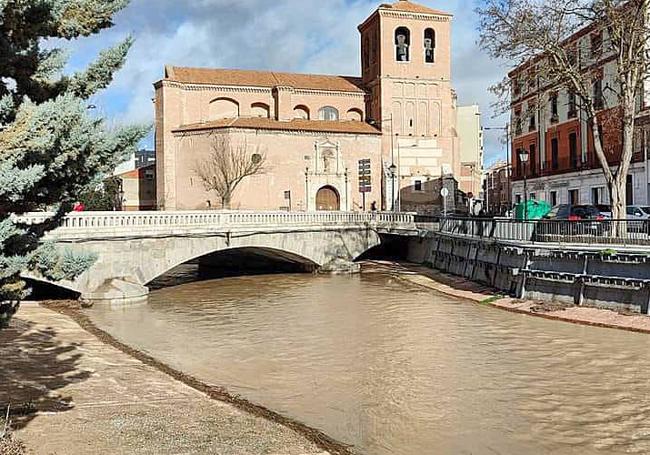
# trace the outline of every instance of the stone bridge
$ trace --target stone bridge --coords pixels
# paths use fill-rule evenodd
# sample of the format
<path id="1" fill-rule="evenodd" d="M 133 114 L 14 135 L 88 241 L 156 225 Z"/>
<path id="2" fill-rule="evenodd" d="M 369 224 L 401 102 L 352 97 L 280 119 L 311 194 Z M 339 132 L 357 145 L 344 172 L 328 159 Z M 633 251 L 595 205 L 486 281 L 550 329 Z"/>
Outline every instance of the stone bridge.
<path id="1" fill-rule="evenodd" d="M 413 214 L 395 213 L 319 212 L 232 212 L 202 211 L 198 212 L 84 212 L 71 214 L 64 219 L 60 227 L 48 234 L 60 248 L 95 253 L 98 259 L 90 269 L 73 282 L 63 281 L 54 284 L 76 292 L 86 301 L 129 302 L 146 299 L 148 283 L 179 265 L 195 260 L 212 259 L 213 263 L 219 261 L 219 252 L 231 254 L 244 251 L 264 259 L 275 259 L 326 271 L 336 271 L 350 266 L 353 261 L 365 252 L 381 243 L 380 234 L 404 234 L 416 232 Z M 50 215 L 46 213 L 32 213 L 21 217 L 21 222 L 34 223 L 42 221 Z M 43 280 L 36 276 L 26 276 L 31 279 Z"/>

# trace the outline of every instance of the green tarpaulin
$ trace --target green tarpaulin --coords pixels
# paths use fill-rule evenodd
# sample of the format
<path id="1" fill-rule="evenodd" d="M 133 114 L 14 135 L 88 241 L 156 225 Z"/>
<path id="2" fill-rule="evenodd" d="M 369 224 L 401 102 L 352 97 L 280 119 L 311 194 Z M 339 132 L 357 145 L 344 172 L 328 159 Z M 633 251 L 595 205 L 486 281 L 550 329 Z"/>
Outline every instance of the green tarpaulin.
<path id="1" fill-rule="evenodd" d="M 518 204 L 515 208 L 515 218 L 518 220 L 528 219 L 529 220 L 535 220 L 540 219 L 550 212 L 551 206 L 547 203 L 543 201 L 530 200 L 526 203 L 522 203 Z"/>

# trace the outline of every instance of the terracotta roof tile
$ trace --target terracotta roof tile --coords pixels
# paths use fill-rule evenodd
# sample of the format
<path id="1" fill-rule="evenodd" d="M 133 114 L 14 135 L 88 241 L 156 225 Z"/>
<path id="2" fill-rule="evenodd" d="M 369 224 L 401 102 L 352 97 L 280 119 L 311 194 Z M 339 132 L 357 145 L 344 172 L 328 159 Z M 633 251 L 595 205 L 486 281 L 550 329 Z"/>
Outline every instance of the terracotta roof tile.
<path id="1" fill-rule="evenodd" d="M 441 15 L 451 16 L 451 14 L 443 11 L 433 9 L 420 4 L 414 3 L 408 0 L 398 0 L 397 2 L 390 4 L 384 4 L 380 5 L 379 9 L 390 9 L 400 11 L 419 13 Z"/>
<path id="2" fill-rule="evenodd" d="M 165 79 L 185 83 L 221 85 L 265 87 L 288 86 L 300 89 L 355 92 L 364 93 L 361 79 L 356 77 L 291 73 L 264 71 L 225 69 L 193 68 L 168 66 L 165 70 Z"/>
<path id="3" fill-rule="evenodd" d="M 262 118 L 250 118 L 243 117 L 234 119 L 222 119 L 208 122 L 184 125 L 172 131 L 175 132 L 180 132 L 230 128 L 259 129 L 265 130 L 288 131 L 300 131 L 319 132 L 340 133 L 363 134 L 375 134 L 380 136 L 381 132 L 372 126 L 364 122 L 356 121 L 328 121 L 296 119 L 287 122 L 283 122 L 272 119 Z"/>

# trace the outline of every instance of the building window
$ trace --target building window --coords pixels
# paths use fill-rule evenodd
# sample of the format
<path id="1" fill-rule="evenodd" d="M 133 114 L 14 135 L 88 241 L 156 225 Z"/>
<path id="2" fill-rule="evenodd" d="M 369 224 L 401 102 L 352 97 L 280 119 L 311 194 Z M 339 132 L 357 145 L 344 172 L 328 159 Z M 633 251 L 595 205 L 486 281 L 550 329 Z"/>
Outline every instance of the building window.
<path id="1" fill-rule="evenodd" d="M 154 180 L 155 175 L 155 171 L 153 170 L 148 170 L 150 169 L 146 170 L 145 169 L 144 176 L 146 180 Z"/>
<path id="2" fill-rule="evenodd" d="M 573 132 L 569 134 L 569 152 L 571 165 L 572 169 L 577 169 L 579 165 L 578 159 L 577 146 L 577 133 Z"/>
<path id="3" fill-rule="evenodd" d="M 577 117 L 577 110 L 576 95 L 574 90 L 570 89 L 568 93 L 568 118 L 573 118 Z"/>
<path id="4" fill-rule="evenodd" d="M 606 193 L 605 192 L 605 188 L 603 187 L 593 187 L 591 193 L 591 200 L 592 204 L 596 205 L 600 204 L 604 204 L 606 203 L 605 198 Z"/>
<path id="5" fill-rule="evenodd" d="M 556 138 L 552 138 L 551 141 L 551 167 L 553 170 L 557 170 L 559 166 L 559 160 L 558 139 Z"/>
<path id="6" fill-rule="evenodd" d="M 521 94 L 522 85 L 519 77 L 514 77 L 516 78 L 512 80 L 512 86 L 514 95 L 517 97 Z"/>
<path id="7" fill-rule="evenodd" d="M 435 59 L 435 32 L 432 28 L 425 29 L 424 37 L 424 41 L 425 63 L 434 63 Z"/>
<path id="8" fill-rule="evenodd" d="M 551 112 L 551 122 L 555 123 L 559 121 L 558 104 L 558 94 L 555 92 L 549 95 L 550 108 Z"/>
<path id="9" fill-rule="evenodd" d="M 536 200 L 536 193 L 532 192 L 529 195 L 529 200 L 534 200 L 532 201 Z"/>
<path id="10" fill-rule="evenodd" d="M 627 175 L 626 184 L 626 201 L 627 205 L 631 205 L 634 204 L 634 200 L 633 181 L 633 175 L 629 174 Z"/>
<path id="11" fill-rule="evenodd" d="M 404 27 L 398 27 L 395 32 L 395 38 L 396 60 L 399 62 L 406 62 L 410 61 L 410 32 L 408 28 Z"/>
<path id="12" fill-rule="evenodd" d="M 577 46 L 574 45 L 568 49 L 567 50 L 567 60 L 570 66 L 572 67 L 576 66 L 576 65 L 578 61 L 578 55 Z"/>
<path id="13" fill-rule="evenodd" d="M 537 164 L 536 149 L 536 145 L 532 143 L 529 147 L 529 171 L 528 173 L 533 176 L 537 176 Z"/>
<path id="14" fill-rule="evenodd" d="M 296 119 L 301 119 L 308 120 L 310 119 L 310 115 L 309 108 L 303 105 L 299 105 L 294 107 L 293 114 L 293 118 Z"/>
<path id="15" fill-rule="evenodd" d="M 569 204 L 574 205 L 578 205 L 579 203 L 579 190 L 577 189 L 572 189 L 568 191 L 569 200 Z"/>
<path id="16" fill-rule="evenodd" d="M 209 109 L 209 120 L 218 120 L 226 118 L 235 118 L 239 117 L 240 113 L 240 108 L 239 104 L 236 100 L 228 98 L 217 98 L 210 102 Z"/>
<path id="17" fill-rule="evenodd" d="M 635 99 L 635 112 L 637 113 L 644 109 L 644 105 L 643 92 L 641 92 L 636 94 Z"/>
<path id="18" fill-rule="evenodd" d="M 535 112 L 531 112 L 529 118 L 529 132 L 536 130 L 536 117 Z"/>
<path id="19" fill-rule="evenodd" d="M 264 103 L 253 103 L 251 106 L 251 116 L 254 117 L 265 118 L 269 118 L 270 116 L 270 106 Z"/>
<path id="20" fill-rule="evenodd" d="M 422 181 L 420 180 L 415 180 L 414 183 L 414 191 L 419 192 L 423 191 L 422 188 Z"/>
<path id="21" fill-rule="evenodd" d="M 522 198 L 521 194 L 516 194 L 515 196 L 515 200 L 516 204 L 520 204 L 522 202 Z"/>
<path id="22" fill-rule="evenodd" d="M 602 79 L 598 79 L 593 82 L 592 90 L 594 109 L 603 109 L 604 105 L 604 102 L 602 86 Z"/>
<path id="23" fill-rule="evenodd" d="M 521 108 L 518 108 L 515 112 L 514 117 L 515 115 L 514 122 L 514 129 L 515 135 L 521 135 L 522 133 L 522 121 L 521 117 L 522 113 L 521 112 Z"/>
<path id="24" fill-rule="evenodd" d="M 536 77 L 535 73 L 532 69 L 528 74 L 527 85 L 527 91 L 532 92 L 536 91 Z"/>
<path id="25" fill-rule="evenodd" d="M 551 206 L 553 207 L 557 205 L 558 205 L 557 195 L 557 191 L 550 191 L 549 196 L 550 201 L 549 201 Z"/>
<path id="26" fill-rule="evenodd" d="M 599 58 L 602 53 L 603 47 L 603 37 L 602 32 L 598 32 L 591 35 L 591 58 L 595 59 Z"/>
<path id="27" fill-rule="evenodd" d="M 339 112 L 336 108 L 329 106 L 328 106 L 321 108 L 319 111 L 319 118 L 320 120 L 329 121 L 338 121 L 339 119 Z"/>

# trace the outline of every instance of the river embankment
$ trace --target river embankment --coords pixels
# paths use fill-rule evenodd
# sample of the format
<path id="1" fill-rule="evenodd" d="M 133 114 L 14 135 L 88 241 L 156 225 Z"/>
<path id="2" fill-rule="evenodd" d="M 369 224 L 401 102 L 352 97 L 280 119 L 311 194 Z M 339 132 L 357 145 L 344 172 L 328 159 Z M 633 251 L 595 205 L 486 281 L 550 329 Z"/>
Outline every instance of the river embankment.
<path id="1" fill-rule="evenodd" d="M 454 297 L 479 304 L 488 305 L 498 309 L 530 316 L 570 323 L 589 326 L 624 330 L 633 332 L 650 334 L 650 317 L 623 310 L 617 311 L 606 309 L 530 300 L 521 300 L 501 295 L 497 290 L 457 276 L 437 271 L 425 266 L 406 262 L 380 261 L 372 261 L 371 265 L 372 269 L 385 273 L 390 273 L 402 280 Z"/>
<path id="2" fill-rule="evenodd" d="M 269 454 L 301 455 L 306 454 L 350 454 L 346 447 L 317 431 L 239 398 L 230 396 L 223 390 L 200 383 L 189 376 L 161 364 L 151 357 L 121 343 L 94 326 L 72 302 L 59 302 L 55 304 L 24 304 L 8 329 L 0 331 L 0 344 L 4 347 L 0 359 L 0 403 L 11 404 L 16 412 L 12 417 L 13 434 L 25 443 L 29 453 L 66 454 L 84 453 L 127 454 Z"/>

